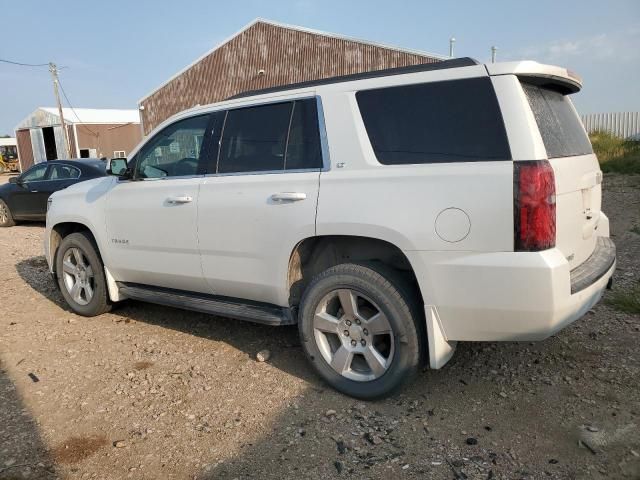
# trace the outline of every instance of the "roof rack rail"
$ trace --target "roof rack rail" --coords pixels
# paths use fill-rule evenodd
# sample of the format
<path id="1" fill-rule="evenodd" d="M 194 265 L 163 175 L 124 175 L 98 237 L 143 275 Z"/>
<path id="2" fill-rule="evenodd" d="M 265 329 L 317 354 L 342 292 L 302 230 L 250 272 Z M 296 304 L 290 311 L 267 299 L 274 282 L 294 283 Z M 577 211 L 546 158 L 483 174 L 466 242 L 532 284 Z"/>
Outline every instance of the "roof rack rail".
<path id="1" fill-rule="evenodd" d="M 243 92 L 227 98 L 226 100 L 238 99 L 250 96 L 271 93 L 315 86 L 381 77 L 386 76 L 397 75 L 421 72 L 479 65 L 481 63 L 471 57 L 463 57 L 454 59 L 433 62 L 429 63 L 371 71 L 360 73 L 339 76 L 272 87 Z"/>

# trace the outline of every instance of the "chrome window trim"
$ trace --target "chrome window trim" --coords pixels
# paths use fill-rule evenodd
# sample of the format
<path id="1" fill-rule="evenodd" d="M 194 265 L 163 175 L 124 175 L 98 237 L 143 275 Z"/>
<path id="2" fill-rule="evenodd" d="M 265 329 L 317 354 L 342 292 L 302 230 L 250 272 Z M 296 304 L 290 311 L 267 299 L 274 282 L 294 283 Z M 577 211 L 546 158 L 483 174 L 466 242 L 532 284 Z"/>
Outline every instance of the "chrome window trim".
<path id="1" fill-rule="evenodd" d="M 318 123 L 319 131 L 320 135 L 321 149 L 323 164 L 321 171 L 326 172 L 330 170 L 331 163 L 330 162 L 330 156 L 327 132 L 326 131 L 326 126 L 324 113 L 321 96 L 317 95 L 315 96 L 317 105 Z"/>

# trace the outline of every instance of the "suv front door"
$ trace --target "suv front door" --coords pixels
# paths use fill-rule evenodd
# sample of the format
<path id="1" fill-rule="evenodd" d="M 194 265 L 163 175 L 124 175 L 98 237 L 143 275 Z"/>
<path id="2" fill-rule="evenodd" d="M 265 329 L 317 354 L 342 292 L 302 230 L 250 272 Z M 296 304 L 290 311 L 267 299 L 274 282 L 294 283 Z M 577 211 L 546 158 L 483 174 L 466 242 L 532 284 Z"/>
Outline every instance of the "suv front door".
<path id="1" fill-rule="evenodd" d="M 213 294 L 283 305 L 287 305 L 288 299 L 286 288 L 289 255 L 300 240 L 315 235 L 315 219 L 322 158 L 317 109 L 315 98 L 229 110 L 223 123 L 223 133 L 211 136 L 220 142 L 218 151 L 211 150 L 208 170 L 215 173 L 205 176 L 201 188 L 198 209 L 198 228 L 203 272 Z"/>
<path id="2" fill-rule="evenodd" d="M 106 220 L 110 246 L 110 269 L 116 278 L 122 281 L 199 292 L 208 292 L 202 273 L 197 240 L 197 207 L 199 188 L 202 178 L 200 162 L 209 115 L 201 115 L 180 120 L 165 128 L 149 140 L 129 163 L 134 172 L 131 180 L 119 180 L 109 194 L 106 210 Z"/>

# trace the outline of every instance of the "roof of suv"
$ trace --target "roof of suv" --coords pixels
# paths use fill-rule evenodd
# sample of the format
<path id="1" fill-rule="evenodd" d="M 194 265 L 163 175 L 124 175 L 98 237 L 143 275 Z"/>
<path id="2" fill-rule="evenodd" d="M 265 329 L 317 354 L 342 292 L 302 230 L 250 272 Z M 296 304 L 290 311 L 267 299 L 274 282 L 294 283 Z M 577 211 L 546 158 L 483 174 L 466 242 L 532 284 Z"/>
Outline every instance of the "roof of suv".
<path id="1" fill-rule="evenodd" d="M 228 98 L 226 100 L 236 99 L 265 94 L 316 86 L 380 77 L 445 69 L 456 68 L 480 65 L 480 62 L 470 57 L 459 58 L 429 63 L 371 71 L 361 73 L 331 77 L 318 80 L 309 81 L 290 84 L 262 89 L 243 92 Z"/>

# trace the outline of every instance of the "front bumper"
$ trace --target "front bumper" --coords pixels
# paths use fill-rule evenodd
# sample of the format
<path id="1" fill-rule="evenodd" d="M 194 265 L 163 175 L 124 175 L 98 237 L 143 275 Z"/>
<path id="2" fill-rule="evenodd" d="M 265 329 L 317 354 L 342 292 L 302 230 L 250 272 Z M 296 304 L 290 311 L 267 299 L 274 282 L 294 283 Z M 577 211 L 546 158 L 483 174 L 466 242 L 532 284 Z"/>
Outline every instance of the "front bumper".
<path id="1" fill-rule="evenodd" d="M 437 311 L 438 325 L 445 341 L 524 341 L 541 340 L 555 333 L 582 316 L 599 301 L 615 269 L 615 247 L 609 238 L 597 242 L 601 245 L 583 265 L 571 272 L 564 256 L 558 249 L 552 249 L 541 252 L 505 252 L 485 253 L 463 252 L 454 253 L 432 252 L 406 252 L 415 270 L 426 305 Z"/>

